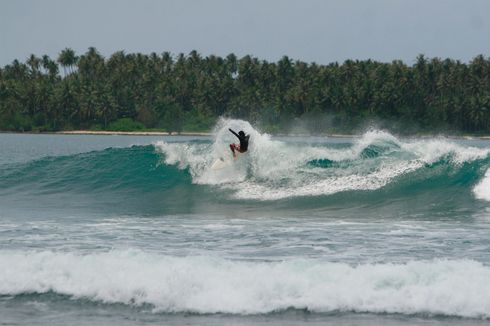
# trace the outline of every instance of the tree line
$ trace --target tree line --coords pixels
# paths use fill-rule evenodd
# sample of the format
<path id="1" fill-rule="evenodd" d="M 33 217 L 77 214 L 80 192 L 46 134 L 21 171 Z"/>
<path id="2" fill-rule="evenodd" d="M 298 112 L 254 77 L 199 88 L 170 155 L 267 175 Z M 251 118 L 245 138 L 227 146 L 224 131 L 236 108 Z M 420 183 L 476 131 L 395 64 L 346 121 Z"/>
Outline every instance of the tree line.
<path id="1" fill-rule="evenodd" d="M 397 60 L 390 63 L 384 63 L 371 60 L 353 60 L 325 65 L 295 61 L 286 56 L 275 62 L 268 62 L 249 55 L 239 58 L 233 54 L 223 57 L 213 55 L 202 56 L 194 50 L 187 55 L 126 53 L 119 50 L 106 59 L 92 46 L 85 54 L 77 55 L 70 47 L 61 51 L 56 59 L 31 55 L 24 63 L 16 60 L 0 69 L 0 130 L 21 131 L 51 131 L 81 129 L 104 130 L 132 130 L 157 128 L 169 131 L 201 131 L 210 129 L 218 117 L 224 116 L 245 119 L 271 132 L 286 132 L 300 126 L 315 132 L 352 132 L 361 127 L 368 121 L 398 133 L 429 132 L 448 130 L 455 132 L 490 133 L 490 60 L 480 54 L 467 64 L 451 59 L 427 58 L 420 54 L 412 66 Z"/>

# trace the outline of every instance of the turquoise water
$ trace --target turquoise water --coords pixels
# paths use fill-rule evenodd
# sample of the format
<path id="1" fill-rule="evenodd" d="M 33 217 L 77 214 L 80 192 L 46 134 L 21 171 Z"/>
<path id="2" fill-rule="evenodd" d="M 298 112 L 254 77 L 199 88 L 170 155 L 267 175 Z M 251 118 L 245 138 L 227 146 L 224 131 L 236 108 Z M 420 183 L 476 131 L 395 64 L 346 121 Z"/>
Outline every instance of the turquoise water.
<path id="1" fill-rule="evenodd" d="M 440 137 L 427 139 L 401 139 L 382 131 L 371 131 L 355 139 L 335 139 L 316 137 L 274 138 L 257 131 L 245 121 L 223 119 L 211 137 L 168 137 L 33 135 L 0 134 L 0 325 L 132 325 L 136 324 L 281 325 L 311 324 L 334 325 L 426 325 L 487 324 L 490 317 L 490 236 L 490 141 L 457 140 Z M 243 129 L 251 135 L 250 153 L 233 161 L 226 144 L 235 141 L 226 128 Z M 211 170 L 211 165 L 219 156 L 232 161 L 225 169 Z"/>

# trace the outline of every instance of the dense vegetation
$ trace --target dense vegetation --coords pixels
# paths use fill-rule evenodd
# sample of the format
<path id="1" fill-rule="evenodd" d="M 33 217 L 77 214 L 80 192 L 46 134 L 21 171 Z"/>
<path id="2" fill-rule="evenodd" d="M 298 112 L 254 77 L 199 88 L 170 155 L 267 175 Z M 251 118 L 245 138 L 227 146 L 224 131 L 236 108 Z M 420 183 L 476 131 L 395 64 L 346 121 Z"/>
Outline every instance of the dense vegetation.
<path id="1" fill-rule="evenodd" d="M 421 54 L 412 67 L 400 61 L 389 63 L 347 60 L 342 64 L 334 63 L 327 65 L 310 64 L 284 57 L 277 62 L 268 62 L 249 56 L 238 59 L 233 53 L 224 58 L 216 56 L 203 57 L 193 50 L 188 56 L 181 54 L 174 57 L 169 53 L 144 55 L 117 52 L 108 58 L 102 57 L 95 48 L 89 48 L 85 54 L 78 56 L 69 47 L 60 53 L 56 61 L 47 56 L 39 57 L 32 55 L 24 63 L 16 61 L 0 69 L 0 130 L 29 131 L 48 131 L 78 129 L 113 130 L 138 130 L 156 128 L 172 131 L 208 130 L 220 115 L 245 119 L 269 131 L 288 131 L 300 126 L 315 132 L 350 132 L 370 121 L 399 133 L 408 133 L 416 131 L 490 132 L 490 60 L 479 55 L 467 64 L 449 59 L 427 59 Z"/>

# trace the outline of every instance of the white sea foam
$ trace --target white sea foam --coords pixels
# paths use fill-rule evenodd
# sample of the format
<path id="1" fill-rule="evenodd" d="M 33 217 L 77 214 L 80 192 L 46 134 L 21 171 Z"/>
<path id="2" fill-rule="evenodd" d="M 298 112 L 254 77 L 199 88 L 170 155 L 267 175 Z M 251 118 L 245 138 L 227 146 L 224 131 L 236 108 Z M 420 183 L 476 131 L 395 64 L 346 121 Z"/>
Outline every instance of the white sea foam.
<path id="1" fill-rule="evenodd" d="M 475 186 L 473 190 L 476 197 L 476 198 L 488 201 L 490 201 L 490 169 L 488 170 L 487 170 L 483 179 Z"/>
<path id="2" fill-rule="evenodd" d="M 426 163 L 431 164 L 443 157 L 450 155 L 453 162 L 460 164 L 466 162 L 484 158 L 488 156 L 490 152 L 489 148 L 465 147 L 444 139 L 438 139 L 434 140 L 418 140 L 401 144 L 403 149 L 414 154 Z"/>
<path id="3" fill-rule="evenodd" d="M 349 147 L 337 148 L 287 143 L 271 139 L 270 135 L 258 133 L 247 121 L 221 119 L 213 132 L 214 138 L 212 145 L 156 143 L 155 148 L 165 154 L 166 164 L 175 164 L 182 168 L 188 168 L 193 178 L 193 183 L 213 185 L 230 190 L 233 196 L 241 199 L 274 200 L 293 197 L 325 195 L 354 190 L 373 190 L 381 188 L 401 176 L 438 161 L 442 158 L 449 158 L 455 165 L 489 156 L 489 150 L 472 147 L 464 147 L 445 139 L 401 141 L 389 133 L 381 131 L 371 131 L 366 133 Z M 227 168 L 217 171 L 210 170 L 211 163 L 221 156 L 232 160 L 228 144 L 238 141 L 227 129 L 242 130 L 251 135 L 251 140 L 248 153 L 242 156 Z M 323 168 L 308 163 L 319 160 L 327 160 L 338 163 L 335 167 Z M 362 157 L 366 149 L 373 149 L 380 152 L 372 158 Z"/>
<path id="4" fill-rule="evenodd" d="M 395 177 L 413 171 L 422 166 L 421 162 L 411 162 L 408 164 L 394 164 L 368 174 L 363 175 L 355 174 L 315 179 L 311 179 L 307 182 L 300 184 L 290 184 L 286 186 L 273 186 L 256 182 L 250 182 L 241 185 L 235 194 L 236 198 L 249 199 L 261 199 L 274 200 L 299 196 L 304 196 L 327 195 L 350 190 L 373 190 L 381 188 L 390 182 Z M 233 185 L 228 187 L 233 189 Z"/>
<path id="5" fill-rule="evenodd" d="M 490 267 L 474 261 L 413 261 L 406 264 L 367 264 L 352 266 L 341 263 L 332 263 L 313 260 L 299 260 L 279 262 L 253 262 L 233 261 L 209 257 L 172 257 L 133 251 L 122 251 L 81 255 L 71 253 L 0 251 L 0 295 L 14 295 L 53 292 L 77 298 L 84 298 L 110 303 L 121 303 L 134 305 L 151 304 L 157 312 L 178 312 L 252 314 L 273 312 L 290 308 L 305 309 L 315 312 L 348 311 L 382 313 L 423 314 L 439 314 L 465 317 L 490 318 Z"/>

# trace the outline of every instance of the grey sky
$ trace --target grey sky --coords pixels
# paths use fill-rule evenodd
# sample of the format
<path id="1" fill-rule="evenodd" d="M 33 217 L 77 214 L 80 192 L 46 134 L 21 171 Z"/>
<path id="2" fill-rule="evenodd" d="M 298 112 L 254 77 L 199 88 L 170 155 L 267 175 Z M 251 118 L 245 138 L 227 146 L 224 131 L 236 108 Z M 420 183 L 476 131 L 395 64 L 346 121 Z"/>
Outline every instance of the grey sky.
<path id="1" fill-rule="evenodd" d="M 250 54 L 266 60 L 277 60 L 283 55 L 309 62 L 327 63 L 349 59 L 373 59 L 383 61 L 400 59 L 412 65 L 417 54 L 423 53 L 430 57 L 448 57 L 468 61 L 478 54 L 490 55 L 490 1 L 484 0 L 297 0 L 133 0 L 0 0 L 0 67 L 17 59 L 24 60 L 32 53 L 39 55 L 47 54 L 54 58 L 64 47 L 71 47 L 79 54 L 83 53 L 91 46 L 95 46 L 105 57 L 118 50 L 147 53 L 169 51 L 175 54 L 182 52 L 187 53 L 194 49 L 204 55 L 215 54 L 223 56 L 233 52 L 239 56 Z"/>

